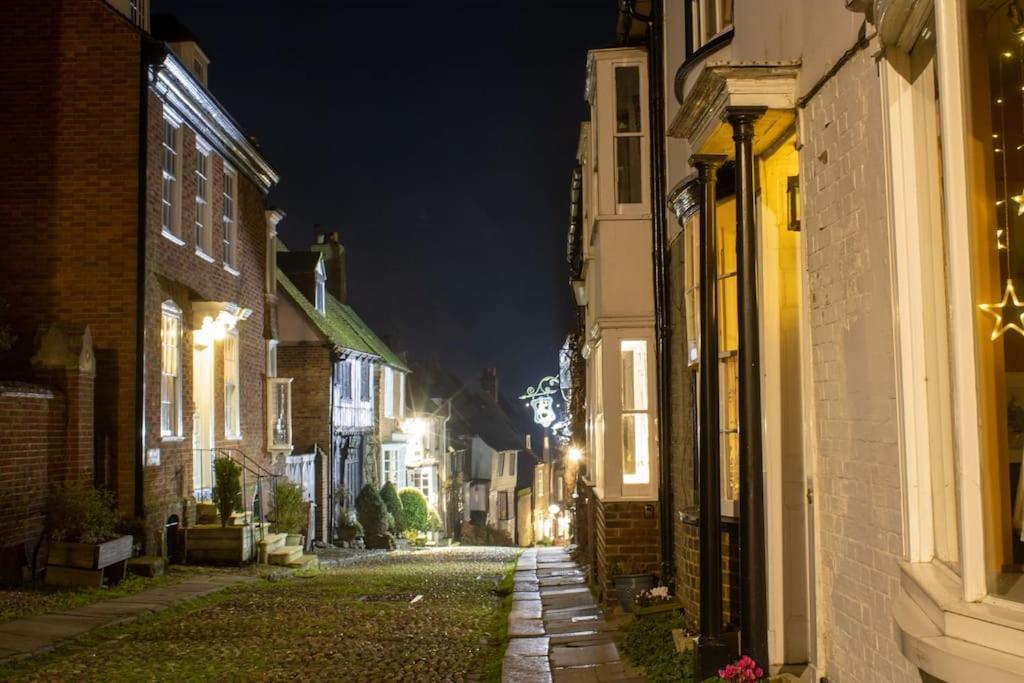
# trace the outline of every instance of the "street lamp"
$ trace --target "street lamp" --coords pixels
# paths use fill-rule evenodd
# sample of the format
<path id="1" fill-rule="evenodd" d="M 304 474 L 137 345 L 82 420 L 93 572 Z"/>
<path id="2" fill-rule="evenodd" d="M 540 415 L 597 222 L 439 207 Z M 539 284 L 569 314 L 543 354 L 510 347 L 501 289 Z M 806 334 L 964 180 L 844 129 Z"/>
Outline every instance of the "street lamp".
<path id="1" fill-rule="evenodd" d="M 583 452 L 579 447 L 573 446 L 568 449 L 568 460 L 572 463 L 576 463 L 580 462 L 583 458 Z"/>

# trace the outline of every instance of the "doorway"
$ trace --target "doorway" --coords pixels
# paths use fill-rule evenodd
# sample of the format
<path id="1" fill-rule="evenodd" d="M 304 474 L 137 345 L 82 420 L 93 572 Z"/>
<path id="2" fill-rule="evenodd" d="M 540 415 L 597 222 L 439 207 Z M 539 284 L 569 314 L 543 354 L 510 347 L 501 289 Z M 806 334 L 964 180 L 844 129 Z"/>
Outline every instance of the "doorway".
<path id="1" fill-rule="evenodd" d="M 193 446 L 194 450 L 193 465 L 193 484 L 194 494 L 197 501 L 212 501 L 212 490 L 214 482 L 213 461 L 215 444 L 214 421 L 215 390 L 214 377 L 214 345 L 209 343 L 201 347 L 196 345 L 193 351 L 193 389 L 194 407 Z"/>

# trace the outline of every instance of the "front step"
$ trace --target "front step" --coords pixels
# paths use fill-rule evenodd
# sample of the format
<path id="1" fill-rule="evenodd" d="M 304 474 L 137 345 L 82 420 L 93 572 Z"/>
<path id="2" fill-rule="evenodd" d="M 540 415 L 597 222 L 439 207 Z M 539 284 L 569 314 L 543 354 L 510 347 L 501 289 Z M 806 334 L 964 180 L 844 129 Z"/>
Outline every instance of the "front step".
<path id="1" fill-rule="evenodd" d="M 228 521 L 228 525 L 235 526 L 246 526 L 252 522 L 252 511 L 246 511 L 244 512 L 235 512 L 231 514 Z"/>
<path id="2" fill-rule="evenodd" d="M 279 533 L 271 533 L 266 535 L 265 539 L 257 542 L 258 563 L 267 564 L 269 560 L 270 553 L 285 547 L 287 534 Z"/>
<path id="3" fill-rule="evenodd" d="M 269 536 L 269 524 L 264 523 L 245 526 L 228 525 L 223 527 L 219 524 L 197 525 L 185 529 L 185 539 L 186 561 L 190 563 L 221 563 L 238 564 L 253 561 L 253 542 Z"/>
<path id="4" fill-rule="evenodd" d="M 319 565 L 318 557 L 314 554 L 304 554 L 294 562 L 289 563 L 287 566 L 291 568 L 302 569 L 313 569 L 318 567 Z"/>
<path id="5" fill-rule="evenodd" d="M 269 564 L 284 566 L 288 566 L 292 563 L 299 561 L 303 556 L 303 550 L 301 546 L 284 546 L 269 553 L 268 558 Z"/>

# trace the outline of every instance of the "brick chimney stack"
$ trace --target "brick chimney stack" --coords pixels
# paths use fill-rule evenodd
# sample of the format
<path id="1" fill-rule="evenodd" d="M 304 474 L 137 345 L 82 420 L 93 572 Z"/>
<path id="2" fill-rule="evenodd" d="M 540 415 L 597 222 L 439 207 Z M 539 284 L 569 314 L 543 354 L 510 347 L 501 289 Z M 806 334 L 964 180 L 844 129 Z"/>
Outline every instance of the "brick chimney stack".
<path id="1" fill-rule="evenodd" d="M 488 367 L 483 369 L 481 380 L 481 388 L 484 393 L 494 401 L 498 402 L 498 382 L 497 369 L 494 367 Z"/>
<path id="2" fill-rule="evenodd" d="M 327 291 L 342 303 L 347 303 L 348 299 L 346 248 L 340 243 L 339 233 L 335 231 L 326 234 L 319 230 L 320 224 L 314 226 L 317 230 L 315 244 L 311 247 L 312 251 L 319 252 L 323 255 L 327 277 L 326 284 Z"/>

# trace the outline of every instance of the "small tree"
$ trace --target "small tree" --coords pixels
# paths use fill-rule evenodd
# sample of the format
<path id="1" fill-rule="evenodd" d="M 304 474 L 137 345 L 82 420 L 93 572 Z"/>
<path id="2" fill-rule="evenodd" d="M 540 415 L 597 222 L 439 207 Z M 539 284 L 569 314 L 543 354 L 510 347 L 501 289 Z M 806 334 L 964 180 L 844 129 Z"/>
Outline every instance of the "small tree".
<path id="1" fill-rule="evenodd" d="M 307 513 L 301 485 L 287 480 L 277 485 L 275 496 L 274 513 L 274 519 L 276 528 L 279 533 L 294 534 L 299 534 L 307 520 Z"/>
<path id="2" fill-rule="evenodd" d="M 241 510 L 242 499 L 241 484 L 241 475 L 242 469 L 239 464 L 227 457 L 215 460 L 215 484 L 213 488 L 213 500 L 219 512 L 222 526 L 226 526 L 232 513 Z"/>
<path id="3" fill-rule="evenodd" d="M 403 504 L 394 485 L 391 481 L 387 481 L 380 491 L 381 497 L 390 514 L 392 515 L 393 521 L 390 530 L 393 534 L 399 534 L 406 530 L 406 526 L 405 517 Z"/>
<path id="4" fill-rule="evenodd" d="M 426 498 L 420 490 L 412 487 L 402 488 L 399 495 L 404 511 L 406 528 L 409 529 L 424 532 L 428 530 L 428 503 Z"/>

